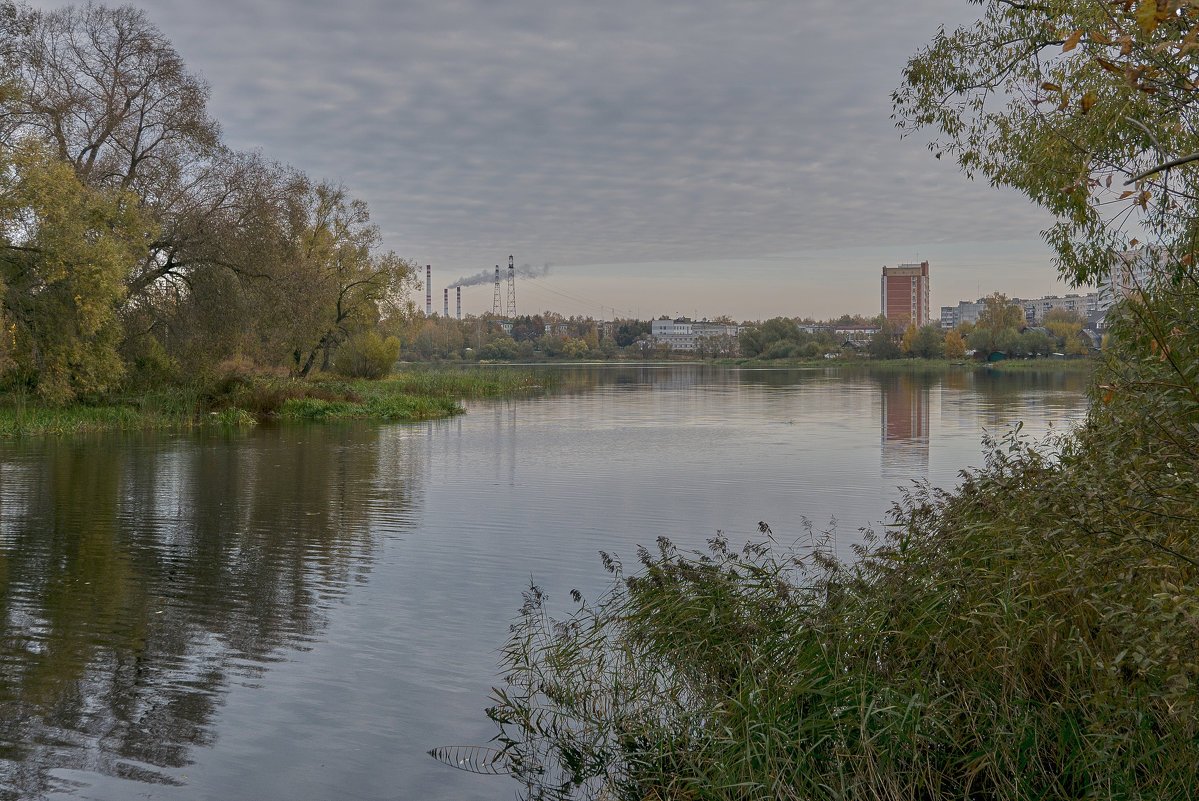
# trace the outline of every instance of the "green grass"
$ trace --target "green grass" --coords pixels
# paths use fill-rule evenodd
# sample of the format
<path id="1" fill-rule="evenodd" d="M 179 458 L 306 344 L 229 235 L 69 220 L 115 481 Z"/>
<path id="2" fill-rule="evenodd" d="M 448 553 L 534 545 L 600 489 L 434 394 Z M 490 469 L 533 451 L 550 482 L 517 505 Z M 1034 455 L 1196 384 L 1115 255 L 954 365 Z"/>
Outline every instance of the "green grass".
<path id="1" fill-rule="evenodd" d="M 375 397 L 361 402 L 333 401 L 316 398 L 294 398 L 286 400 L 277 411 L 278 419 L 290 421 L 322 421 L 360 419 L 370 419 L 407 422 L 441 418 L 461 413 L 462 409 L 456 402 L 448 398 L 435 398 L 411 395 L 394 395 L 383 397 Z"/>
<path id="2" fill-rule="evenodd" d="M 991 369 L 1003 372 L 1052 372 L 1091 373 L 1103 362 L 1099 356 L 1089 356 L 1083 358 L 1061 359 L 1042 358 L 1032 359 L 1008 359 L 988 364 Z"/>
<path id="3" fill-rule="evenodd" d="M 133 406 L 127 405 L 98 406 L 44 407 L 27 404 L 19 405 L 5 404 L 0 407 L 0 437 L 26 436 L 40 434 L 71 435 L 106 430 L 127 430 L 152 427 L 156 429 L 188 425 L 189 419 L 161 412 L 147 413 Z"/>
<path id="4" fill-rule="evenodd" d="M 773 360 L 756 358 L 721 362 L 749 368 L 758 367 L 787 368 L 846 368 L 866 370 L 873 372 L 940 372 L 989 369 L 1004 372 L 1017 372 L 1040 373 L 1051 372 L 1092 373 L 1103 360 L 1097 356 L 1078 359 L 1008 359 L 993 363 L 982 362 L 968 359 L 926 359 L 920 358 L 872 359 L 864 357 L 857 357 L 830 359 L 785 359 Z"/>
<path id="5" fill-rule="evenodd" d="M 551 376 L 536 375 L 531 371 L 507 368 L 475 368 L 461 369 L 431 369 L 421 368 L 402 372 L 376 382 L 353 382 L 352 388 L 367 397 L 402 394 L 430 397 L 453 398 L 492 397 L 526 393 L 551 388 L 547 383 L 553 380 Z"/>
<path id="6" fill-rule="evenodd" d="M 292 380 L 269 376 L 233 375 L 204 388 L 162 388 L 135 395 L 113 395 L 63 407 L 44 406 L 27 395 L 0 395 L 0 437 L 79 434 L 106 430 L 177 429 L 211 426 L 241 428 L 270 419 L 285 421 L 377 420 L 392 422 L 412 422 L 446 417 L 461 413 L 460 398 L 491 397 L 543 390 L 545 381 L 524 370 L 485 370 L 471 371 L 422 369 L 393 375 L 378 381 L 321 377 L 309 380 Z"/>

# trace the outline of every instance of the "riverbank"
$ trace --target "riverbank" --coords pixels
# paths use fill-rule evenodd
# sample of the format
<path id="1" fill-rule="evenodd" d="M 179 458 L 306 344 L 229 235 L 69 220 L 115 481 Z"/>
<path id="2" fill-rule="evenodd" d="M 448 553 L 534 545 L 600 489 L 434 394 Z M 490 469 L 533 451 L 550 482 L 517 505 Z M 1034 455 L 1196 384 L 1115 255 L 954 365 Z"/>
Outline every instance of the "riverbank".
<path id="1" fill-rule="evenodd" d="M 323 421 L 367 419 L 391 422 L 411 422 L 448 417 L 463 412 L 459 400 L 476 397 L 491 397 L 530 392 L 543 388 L 546 379 L 521 370 L 501 369 L 478 372 L 415 368 L 379 380 L 324 378 L 296 380 L 266 375 L 230 375 L 210 386 L 158 388 L 137 394 L 115 394 L 65 406 L 48 406 L 29 396 L 12 393 L 0 394 L 0 437 L 77 434 L 108 430 L 187 429 L 208 426 L 251 426 L 267 420 L 290 421 Z"/>
<path id="2" fill-rule="evenodd" d="M 749 368 L 757 367 L 772 368 L 813 368 L 846 367 L 862 368 L 874 371 L 912 372 L 992 370 L 1002 372 L 1063 372 L 1088 374 L 1096 370 L 1103 362 L 1099 355 L 1080 358 L 1062 359 L 1058 358 L 1008 359 L 996 362 L 965 360 L 910 358 L 888 359 L 850 358 L 824 359 L 763 359 L 713 360 L 714 364 L 724 364 Z"/>

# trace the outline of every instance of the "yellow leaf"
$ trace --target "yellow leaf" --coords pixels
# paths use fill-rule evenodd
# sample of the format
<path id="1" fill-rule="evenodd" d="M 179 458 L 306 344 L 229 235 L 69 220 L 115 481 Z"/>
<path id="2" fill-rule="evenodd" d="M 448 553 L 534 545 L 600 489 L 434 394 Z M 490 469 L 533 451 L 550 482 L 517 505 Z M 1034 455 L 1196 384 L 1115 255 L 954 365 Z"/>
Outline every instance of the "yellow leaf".
<path id="1" fill-rule="evenodd" d="M 1136 9 L 1136 19 L 1138 24 L 1146 35 L 1153 33 L 1159 22 L 1157 0 L 1141 0 Z"/>
<path id="2" fill-rule="evenodd" d="M 1056 91 L 1060 92 L 1062 88 L 1058 85 L 1050 82 L 1044 82 L 1041 86 L 1042 89 L 1048 91 Z"/>
<path id="3" fill-rule="evenodd" d="M 1138 243 L 1139 245 L 1139 240 L 1135 238 L 1129 241 L 1129 246 L 1131 247 L 1135 247 Z"/>
<path id="4" fill-rule="evenodd" d="M 1062 48 L 1063 52 L 1067 52 L 1075 48 L 1078 44 L 1084 31 L 1080 29 L 1073 32 L 1063 43 Z"/>
<path id="5" fill-rule="evenodd" d="M 1088 113 L 1095 104 L 1097 100 L 1095 93 L 1089 92 L 1083 96 L 1081 103 L 1081 108 L 1084 115 Z"/>
<path id="6" fill-rule="evenodd" d="M 1106 36 L 1102 31 L 1091 31 L 1090 36 L 1091 40 L 1100 44 L 1111 44 L 1111 39 Z"/>

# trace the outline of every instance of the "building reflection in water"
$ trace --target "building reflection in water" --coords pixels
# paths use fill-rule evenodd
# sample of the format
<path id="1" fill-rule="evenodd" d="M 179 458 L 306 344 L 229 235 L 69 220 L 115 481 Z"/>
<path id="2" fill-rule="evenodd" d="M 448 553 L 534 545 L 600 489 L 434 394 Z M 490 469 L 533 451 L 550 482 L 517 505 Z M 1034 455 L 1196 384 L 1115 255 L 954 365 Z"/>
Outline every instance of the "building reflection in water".
<path id="1" fill-rule="evenodd" d="M 881 405 L 881 472 L 883 479 L 893 485 L 907 484 L 912 479 L 927 478 L 929 469 L 929 430 L 931 386 L 928 381 L 915 376 L 903 375 L 879 376 Z"/>

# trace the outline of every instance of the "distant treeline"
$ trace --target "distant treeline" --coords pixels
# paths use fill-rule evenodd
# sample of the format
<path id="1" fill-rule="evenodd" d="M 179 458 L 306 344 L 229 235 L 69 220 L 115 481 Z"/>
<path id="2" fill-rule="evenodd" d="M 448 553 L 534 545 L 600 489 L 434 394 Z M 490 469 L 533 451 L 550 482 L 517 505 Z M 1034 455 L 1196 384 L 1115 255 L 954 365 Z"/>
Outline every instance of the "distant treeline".
<path id="1" fill-rule="evenodd" d="M 971 351 L 986 354 L 1000 351 L 1011 357 L 1034 357 L 1054 354 L 1083 355 L 1093 348 L 1082 332 L 1084 319 L 1066 310 L 1051 310 L 1042 326 L 1027 326 L 1022 309 L 999 293 L 989 297 L 978 319 L 948 331 L 936 323 L 900 328 L 881 316 L 870 318 L 851 314 L 820 322 L 809 318 L 776 317 L 762 322 L 741 323 L 739 335 L 693 336 L 694 350 L 675 350 L 652 335 L 652 321 L 627 319 L 605 322 L 586 317 L 568 317 L 549 312 L 502 321 L 489 315 L 460 319 L 411 315 L 392 328 L 399 341 L 399 358 L 416 361 L 458 360 L 521 361 L 548 359 L 609 359 L 732 358 L 767 360 L 821 359 L 828 355 L 877 359 L 922 358 L 963 358 Z M 721 323 L 734 326 L 733 321 L 722 317 Z"/>
<path id="2" fill-rule="evenodd" d="M 878 359 L 917 358 L 963 358 L 970 351 L 983 354 L 1001 352 L 1008 356 L 1028 358 L 1053 354 L 1082 355 L 1091 351 L 1093 343 L 1083 332 L 1085 320 L 1073 312 L 1059 308 L 1049 312 L 1042 326 L 1027 325 L 1022 309 L 1002 294 L 996 293 L 987 298 L 978 319 L 948 330 L 935 322 L 920 326 L 898 327 L 882 315 L 868 320 L 849 316 L 825 323 L 781 317 L 746 328 L 739 336 L 742 357 L 764 359 L 820 358 L 826 354 L 841 354 L 848 347 L 858 355 Z M 847 337 L 837 326 L 858 326 L 874 331 L 865 339 Z"/>

